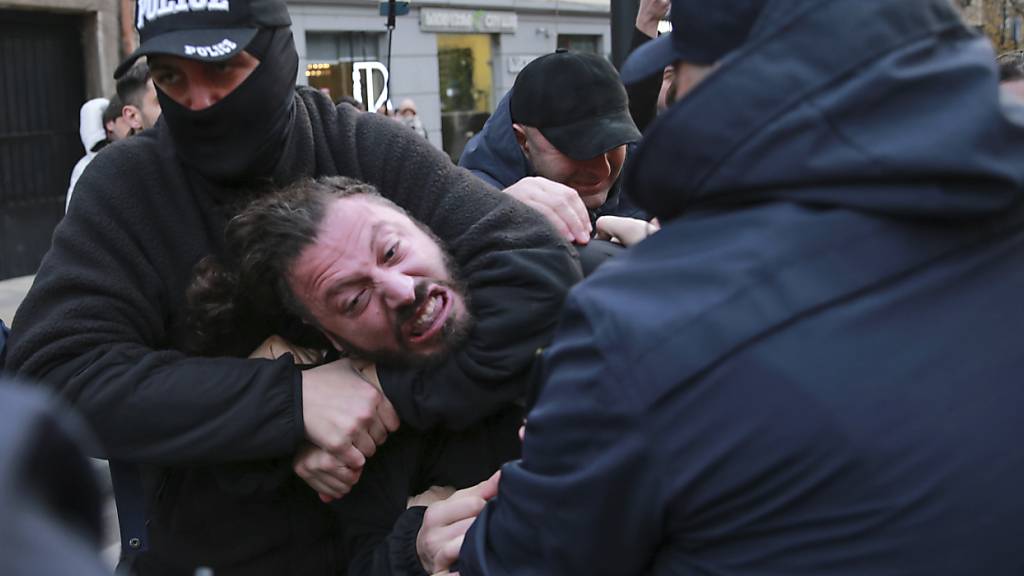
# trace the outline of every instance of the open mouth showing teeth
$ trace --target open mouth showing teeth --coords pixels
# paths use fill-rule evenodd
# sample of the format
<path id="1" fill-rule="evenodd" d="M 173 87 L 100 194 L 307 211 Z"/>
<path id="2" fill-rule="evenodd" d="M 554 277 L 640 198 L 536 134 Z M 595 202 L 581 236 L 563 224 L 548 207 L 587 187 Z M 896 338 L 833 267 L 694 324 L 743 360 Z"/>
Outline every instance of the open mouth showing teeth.
<path id="1" fill-rule="evenodd" d="M 410 340 L 417 341 L 427 339 L 435 335 L 443 324 L 446 315 L 447 299 L 444 292 L 437 292 L 430 295 L 417 311 L 414 317 L 410 320 L 409 327 Z"/>

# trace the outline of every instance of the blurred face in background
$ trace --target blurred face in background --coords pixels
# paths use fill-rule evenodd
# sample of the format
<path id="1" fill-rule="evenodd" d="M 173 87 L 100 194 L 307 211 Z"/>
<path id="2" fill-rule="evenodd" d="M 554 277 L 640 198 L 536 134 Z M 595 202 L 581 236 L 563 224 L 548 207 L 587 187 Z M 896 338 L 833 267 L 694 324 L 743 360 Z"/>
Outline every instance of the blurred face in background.
<path id="1" fill-rule="evenodd" d="M 146 82 L 145 88 L 138 99 L 139 105 L 127 104 L 123 107 L 122 115 L 129 126 L 136 132 L 153 127 L 161 115 L 161 108 L 157 96 L 155 87 L 152 78 Z"/>
<path id="2" fill-rule="evenodd" d="M 132 134 L 132 129 L 122 115 L 117 117 L 109 121 L 105 125 L 105 129 L 108 141 L 113 142 L 127 137 Z"/>

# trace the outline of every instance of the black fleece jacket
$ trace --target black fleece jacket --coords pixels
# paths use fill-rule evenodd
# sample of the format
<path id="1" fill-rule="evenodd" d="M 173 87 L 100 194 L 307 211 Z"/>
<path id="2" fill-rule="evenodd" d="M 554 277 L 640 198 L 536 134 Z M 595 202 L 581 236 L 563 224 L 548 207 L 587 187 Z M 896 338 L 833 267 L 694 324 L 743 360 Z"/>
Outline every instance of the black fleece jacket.
<path id="1" fill-rule="evenodd" d="M 471 430 L 460 432 L 440 430 L 427 434 L 400 431 L 392 436 L 368 462 L 360 481 L 346 497 L 332 503 L 340 518 L 340 556 L 347 561 L 347 576 L 427 576 L 419 560 L 416 543 L 425 510 L 423 506 L 407 507 L 408 498 L 420 494 L 433 486 L 446 486 L 463 489 L 485 480 L 505 463 L 520 457 L 521 445 L 517 432 L 523 421 L 524 411 L 511 409 L 489 418 Z"/>
<path id="2" fill-rule="evenodd" d="M 53 243 L 13 324 L 7 369 L 50 384 L 79 409 L 98 434 L 108 458 L 178 468 L 172 475 L 146 473 L 148 497 L 155 502 L 158 490 L 167 503 L 154 507 L 153 544 L 188 550 L 207 533 L 214 542 L 198 547 L 195 559 L 225 567 L 294 538 L 278 526 L 283 535 L 268 540 L 237 538 L 217 530 L 241 524 L 215 515 L 232 513 L 229 499 L 199 467 L 210 464 L 289 458 L 304 437 L 299 372 L 287 357 L 278 361 L 187 357 L 176 349 L 174 327 L 180 324 L 185 291 L 195 263 L 208 254 L 222 255 L 224 227 L 235 207 L 256 195 L 266 182 L 231 188 L 214 184 L 179 163 L 167 129 L 162 125 L 105 149 L 82 176 L 68 214 L 54 233 Z M 379 370 L 383 385 L 407 427 L 428 428 L 441 423 L 463 429 L 522 397 L 536 349 L 546 344 L 568 288 L 580 277 L 571 251 L 539 215 L 450 164 L 442 153 L 391 120 L 334 105 L 314 90 L 298 88 L 292 128 L 274 172 L 274 183 L 283 184 L 306 176 L 343 175 L 366 180 L 431 228 L 447 245 L 468 283 L 476 324 L 467 345 L 438 367 L 423 371 Z M 158 516 L 161 508 L 175 507 L 175 490 L 187 490 L 197 519 L 179 507 L 172 522 Z M 242 533 L 270 530 L 248 517 Z M 312 493 L 297 486 L 294 496 L 305 502 Z"/>

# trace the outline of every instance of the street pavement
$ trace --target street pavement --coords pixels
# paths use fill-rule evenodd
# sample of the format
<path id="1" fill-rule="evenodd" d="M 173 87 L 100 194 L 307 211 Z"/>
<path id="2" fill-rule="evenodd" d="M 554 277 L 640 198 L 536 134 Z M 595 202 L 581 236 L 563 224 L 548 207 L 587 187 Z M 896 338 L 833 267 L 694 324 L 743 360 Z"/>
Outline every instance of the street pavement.
<path id="1" fill-rule="evenodd" d="M 8 325 L 10 325 L 16 310 L 30 287 L 35 276 L 25 276 L 6 280 L 0 281 L 0 318 Z"/>
<path id="2" fill-rule="evenodd" d="M 118 558 L 120 543 L 116 512 L 113 499 L 109 472 L 106 462 L 102 460 L 93 459 L 93 463 L 103 491 L 105 500 L 103 512 L 104 529 L 103 548 L 102 557 L 113 570 Z M 0 280 L 0 317 L 6 324 L 10 325 L 17 309 L 31 286 L 34 276 L 26 276 L 5 280 Z"/>

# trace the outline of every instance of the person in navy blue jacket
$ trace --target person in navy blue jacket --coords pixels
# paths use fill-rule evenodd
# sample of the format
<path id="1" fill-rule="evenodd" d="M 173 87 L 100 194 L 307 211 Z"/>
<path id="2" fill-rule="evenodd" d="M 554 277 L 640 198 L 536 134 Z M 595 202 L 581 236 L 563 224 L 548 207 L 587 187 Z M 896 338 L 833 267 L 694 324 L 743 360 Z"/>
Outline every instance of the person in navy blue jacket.
<path id="1" fill-rule="evenodd" d="M 456 567 L 462 576 L 513 574 L 918 575 L 1018 575 L 1023 572 L 1024 454 L 1016 444 L 1024 435 L 1024 356 L 1020 349 L 1024 305 L 1024 107 L 999 100 L 997 72 L 989 43 L 964 25 L 947 0 L 675 0 L 672 6 L 673 33 L 642 47 L 622 71 L 627 83 L 675 61 L 679 101 L 648 128 L 625 182 L 639 204 L 663 221 L 663 229 L 603 267 L 573 290 L 553 344 L 545 355 L 545 386 L 528 418 L 522 460 L 503 467 L 498 491 L 465 534 Z"/>
<path id="2" fill-rule="evenodd" d="M 543 214 L 563 236 L 578 248 L 584 275 L 588 275 L 607 259 L 617 254 L 635 233 L 646 228 L 646 214 L 635 205 L 621 189 L 621 174 L 634 144 L 641 136 L 631 115 L 628 95 L 614 67 L 603 56 L 559 50 L 532 60 L 517 76 L 515 85 L 501 100 L 481 131 L 467 144 L 458 163 L 476 176 Z M 649 107 L 654 108 L 654 98 L 647 94 Z M 599 242 L 590 242 L 595 235 Z"/>

